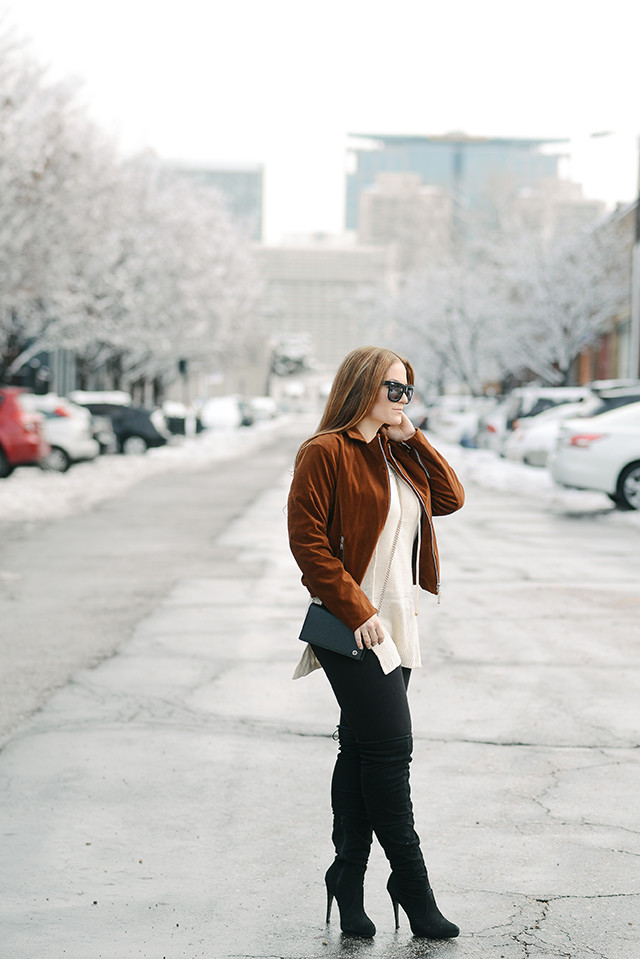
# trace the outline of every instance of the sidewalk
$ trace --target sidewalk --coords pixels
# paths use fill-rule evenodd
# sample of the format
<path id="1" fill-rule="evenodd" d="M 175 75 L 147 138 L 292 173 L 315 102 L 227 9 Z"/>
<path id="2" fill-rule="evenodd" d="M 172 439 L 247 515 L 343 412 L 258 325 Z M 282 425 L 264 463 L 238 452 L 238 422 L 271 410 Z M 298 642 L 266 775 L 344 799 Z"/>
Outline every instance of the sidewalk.
<path id="1" fill-rule="evenodd" d="M 321 672 L 294 683 L 290 679 L 298 654 L 296 636 L 306 603 L 296 566 L 287 552 L 284 515 L 287 475 L 217 538 L 217 566 L 204 578 L 183 578 L 114 657 L 81 674 L 12 738 L 0 756 L 0 798 L 4 836 L 0 885 L 0 959 L 197 959 L 312 959 L 336 956 L 520 959 L 550 957 L 632 959 L 640 952 L 637 797 L 640 791 L 637 739 L 638 662 L 611 662 L 605 649 L 595 667 L 619 706 L 613 717 L 579 669 L 566 689 L 563 672 L 548 671 L 555 640 L 543 638 L 540 598 L 523 591 L 525 621 L 512 645 L 514 623 L 489 614 L 482 550 L 463 518 L 447 527 L 444 552 L 452 598 L 438 609 L 424 599 L 422 627 L 431 638 L 424 668 L 411 681 L 416 747 L 412 773 L 416 817 L 439 905 L 462 929 L 461 939 L 443 944 L 412 939 L 405 916 L 396 934 L 386 890 L 387 864 L 376 847 L 367 877 L 366 905 L 380 932 L 369 942 L 340 937 L 337 908 L 330 928 L 324 925 L 323 873 L 331 859 L 329 781 L 335 750 L 336 706 Z M 639 591 L 623 586 L 631 606 Z"/>

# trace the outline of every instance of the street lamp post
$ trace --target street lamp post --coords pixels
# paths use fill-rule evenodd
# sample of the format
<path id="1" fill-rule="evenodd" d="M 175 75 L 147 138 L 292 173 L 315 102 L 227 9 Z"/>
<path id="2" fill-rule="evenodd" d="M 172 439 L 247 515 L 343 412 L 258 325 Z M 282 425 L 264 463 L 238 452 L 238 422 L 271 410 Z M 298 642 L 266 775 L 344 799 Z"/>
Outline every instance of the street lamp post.
<path id="1" fill-rule="evenodd" d="M 631 285 L 631 306 L 629 352 L 629 377 L 633 379 L 640 378 L 640 137 L 638 143 L 638 186 L 636 198 L 634 225 L 634 242 L 632 252 Z"/>

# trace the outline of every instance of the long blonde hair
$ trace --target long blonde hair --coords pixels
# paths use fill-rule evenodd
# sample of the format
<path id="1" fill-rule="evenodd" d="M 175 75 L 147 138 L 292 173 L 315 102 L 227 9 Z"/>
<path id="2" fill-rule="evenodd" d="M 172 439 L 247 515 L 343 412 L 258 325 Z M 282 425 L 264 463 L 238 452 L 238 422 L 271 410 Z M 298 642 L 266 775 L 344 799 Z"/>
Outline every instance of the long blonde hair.
<path id="1" fill-rule="evenodd" d="M 414 384 L 414 371 L 409 361 L 390 349 L 371 346 L 364 346 L 354 350 L 346 356 L 338 369 L 332 385 L 322 418 L 315 433 L 302 444 L 296 457 L 296 466 L 302 452 L 311 440 L 318 436 L 343 431 L 358 424 L 369 412 L 375 403 L 378 392 L 389 368 L 395 361 L 400 361 L 405 367 L 408 383 Z"/>

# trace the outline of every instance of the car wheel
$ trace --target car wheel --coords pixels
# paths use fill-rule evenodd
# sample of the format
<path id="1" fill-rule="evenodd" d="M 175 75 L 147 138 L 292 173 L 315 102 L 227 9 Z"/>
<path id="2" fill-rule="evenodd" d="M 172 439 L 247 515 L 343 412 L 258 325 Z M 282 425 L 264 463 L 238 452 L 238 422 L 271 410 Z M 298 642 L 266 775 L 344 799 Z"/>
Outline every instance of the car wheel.
<path id="1" fill-rule="evenodd" d="M 122 452 L 126 455 L 139 455 L 145 453 L 147 449 L 147 444 L 143 437 L 135 435 L 131 435 L 125 439 L 122 444 Z"/>
<path id="2" fill-rule="evenodd" d="M 10 464 L 6 455 L 0 447 L 0 478 L 5 478 L 9 476 L 13 471 L 14 467 Z"/>
<path id="3" fill-rule="evenodd" d="M 49 470 L 60 472 L 65 472 L 71 467 L 71 459 L 65 451 L 58 447 L 52 447 L 50 452 L 44 460 L 44 467 Z"/>
<path id="4" fill-rule="evenodd" d="M 640 509 L 640 462 L 636 462 L 628 465 L 621 473 L 617 485 L 617 499 L 620 507 L 629 510 L 636 510 Z"/>

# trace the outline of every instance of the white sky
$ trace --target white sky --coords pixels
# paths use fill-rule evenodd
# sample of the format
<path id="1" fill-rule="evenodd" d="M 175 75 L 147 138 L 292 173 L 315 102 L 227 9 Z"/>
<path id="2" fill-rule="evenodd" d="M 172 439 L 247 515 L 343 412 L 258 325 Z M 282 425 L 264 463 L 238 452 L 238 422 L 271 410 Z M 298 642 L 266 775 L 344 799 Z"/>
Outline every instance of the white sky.
<path id="1" fill-rule="evenodd" d="M 50 77 L 73 76 L 83 81 L 81 94 L 98 123 L 116 136 L 123 151 L 149 146 L 162 156 L 190 160 L 259 162 L 266 167 L 266 237 L 276 242 L 282 234 L 320 230 L 337 233 L 342 229 L 347 132 L 438 134 L 456 130 L 475 135 L 572 137 L 571 178 L 583 182 L 587 195 L 609 201 L 632 200 L 636 192 L 640 125 L 640 73 L 637 50 L 640 6 L 635 0 L 438 0 L 135 0 L 2 0 L 9 20 L 29 42 L 33 56 L 50 67 Z M 613 133 L 604 139 L 589 137 L 600 130 Z"/>

